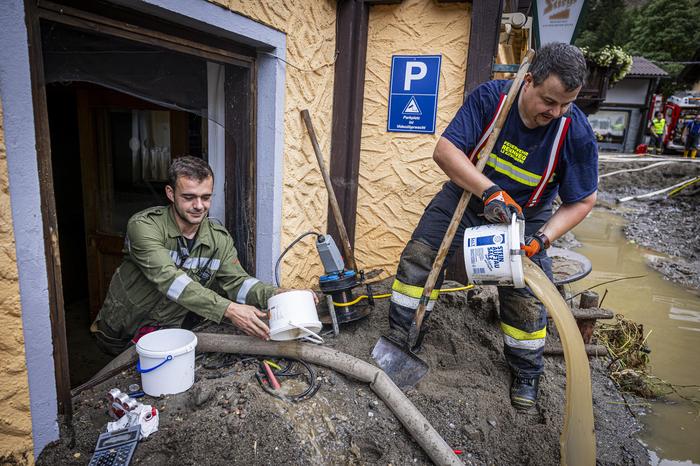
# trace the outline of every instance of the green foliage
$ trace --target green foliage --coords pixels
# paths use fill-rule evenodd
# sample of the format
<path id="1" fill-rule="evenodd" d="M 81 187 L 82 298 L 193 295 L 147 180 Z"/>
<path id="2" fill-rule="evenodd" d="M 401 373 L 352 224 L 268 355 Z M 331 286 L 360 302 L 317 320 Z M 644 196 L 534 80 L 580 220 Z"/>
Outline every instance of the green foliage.
<path id="1" fill-rule="evenodd" d="M 581 31 L 574 44 L 581 48 L 585 47 L 590 50 L 597 51 L 608 45 L 623 46 L 628 40 L 628 35 L 626 31 L 630 31 L 630 16 L 623 0 L 588 0 L 587 9 L 580 25 Z"/>
<path id="2" fill-rule="evenodd" d="M 700 43 L 700 29 L 697 22 L 700 17 L 700 3 L 694 0 L 651 0 L 643 6 L 632 13 L 632 26 L 626 48 L 635 55 L 641 55 L 653 61 L 689 61 Z M 684 66 L 680 64 L 662 64 L 660 66 L 672 76 L 676 76 Z"/>
<path id="3" fill-rule="evenodd" d="M 587 12 L 582 20 L 581 32 L 574 44 L 585 49 L 589 58 L 602 51 L 608 46 L 620 47 L 630 54 L 641 56 L 653 61 L 667 72 L 672 77 L 661 81 L 661 92 L 667 96 L 687 86 L 676 79 L 684 65 L 677 63 L 659 63 L 665 61 L 672 62 L 691 61 L 695 53 L 700 47 L 700 0 L 652 0 L 632 2 L 628 0 L 587 0 Z M 635 8 L 628 5 L 641 3 L 640 7 Z"/>

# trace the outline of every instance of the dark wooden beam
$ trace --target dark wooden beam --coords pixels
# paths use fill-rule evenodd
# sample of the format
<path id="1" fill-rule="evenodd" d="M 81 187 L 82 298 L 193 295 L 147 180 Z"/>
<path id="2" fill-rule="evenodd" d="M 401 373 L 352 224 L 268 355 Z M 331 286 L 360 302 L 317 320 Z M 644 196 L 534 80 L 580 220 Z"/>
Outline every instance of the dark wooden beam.
<path id="1" fill-rule="evenodd" d="M 369 10 L 369 4 L 362 0 L 340 0 L 337 5 L 337 28 L 336 47 L 338 54 L 335 68 L 330 169 L 331 183 L 335 192 L 351 245 L 354 245 L 356 217 L 362 121 Z M 328 223 L 328 232 L 338 241 L 340 236 L 329 206 Z"/>
<path id="2" fill-rule="evenodd" d="M 39 15 L 35 5 L 31 0 L 25 0 L 24 4 L 29 46 L 29 57 L 37 155 L 38 175 L 40 182 L 41 213 L 43 222 L 50 318 L 53 344 L 53 355 L 59 413 L 64 415 L 68 424 L 72 417 L 72 401 L 70 393 L 70 379 L 66 329 L 58 234 L 58 225 L 55 200 L 47 103 L 44 73 Z"/>
<path id="3" fill-rule="evenodd" d="M 465 97 L 480 84 L 491 79 L 492 75 L 492 67 L 497 51 L 501 17 L 503 12 L 503 0 L 473 0 L 472 5 L 471 25 L 464 95 Z"/>
<path id="4" fill-rule="evenodd" d="M 257 216 L 256 205 L 256 172 L 257 160 L 253 135 L 256 130 L 253 114 L 257 92 L 253 68 L 231 65 L 226 65 L 225 70 L 225 138 L 225 201 L 226 209 L 225 226 L 232 236 L 242 266 L 250 275 L 255 275 L 256 252 L 255 245 L 255 237 Z"/>

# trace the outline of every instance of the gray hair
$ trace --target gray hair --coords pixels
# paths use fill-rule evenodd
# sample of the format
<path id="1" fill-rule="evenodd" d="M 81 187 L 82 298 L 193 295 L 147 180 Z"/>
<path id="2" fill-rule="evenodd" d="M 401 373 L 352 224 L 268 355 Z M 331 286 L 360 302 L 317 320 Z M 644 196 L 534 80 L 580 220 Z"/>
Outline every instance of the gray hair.
<path id="1" fill-rule="evenodd" d="M 543 82 L 552 74 L 557 76 L 561 81 L 567 92 L 575 89 L 583 85 L 586 79 L 587 73 L 586 61 L 580 49 L 572 45 L 561 43 L 549 43 L 540 48 L 537 52 L 529 71 L 532 74 L 534 85 L 537 86 Z"/>
<path id="2" fill-rule="evenodd" d="M 201 182 L 209 177 L 214 178 L 213 171 L 207 162 L 200 158 L 186 155 L 174 159 L 168 170 L 168 183 L 174 191 L 178 178 L 184 177 Z"/>

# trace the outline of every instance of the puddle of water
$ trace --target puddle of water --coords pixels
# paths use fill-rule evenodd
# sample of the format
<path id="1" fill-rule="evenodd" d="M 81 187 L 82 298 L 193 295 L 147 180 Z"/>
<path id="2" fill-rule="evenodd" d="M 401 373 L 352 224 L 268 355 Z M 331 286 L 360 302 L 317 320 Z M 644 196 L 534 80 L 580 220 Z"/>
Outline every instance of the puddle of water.
<path id="1" fill-rule="evenodd" d="M 644 278 L 621 281 L 604 285 L 595 289 L 601 296 L 609 289 L 602 306 L 644 325 L 645 333 L 651 331 L 648 341 L 651 352 L 652 374 L 677 385 L 700 385 L 700 298 L 697 294 L 663 279 L 661 275 L 646 266 L 645 256 L 658 254 L 627 242 L 622 231 L 626 220 L 609 213 L 596 210 L 573 231 L 583 247 L 575 250 L 590 258 L 594 269 L 588 277 L 572 285 L 574 292 L 611 279 L 647 274 Z M 670 396 L 667 401 L 652 401 L 650 413 L 640 418 L 646 428 L 638 435 L 649 450 L 653 465 L 700 465 L 700 418 L 697 407 L 677 396 Z M 700 389 L 689 389 L 684 394 L 700 399 Z"/>

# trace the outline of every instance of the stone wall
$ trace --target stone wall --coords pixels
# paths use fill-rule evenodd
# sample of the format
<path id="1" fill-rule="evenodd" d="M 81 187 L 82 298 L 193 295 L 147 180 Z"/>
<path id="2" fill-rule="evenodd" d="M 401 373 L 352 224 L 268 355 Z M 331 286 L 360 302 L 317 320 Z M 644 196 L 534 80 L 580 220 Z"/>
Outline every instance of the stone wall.
<path id="1" fill-rule="evenodd" d="M 25 356 L 14 237 L 10 199 L 6 153 L 4 137 L 2 106 L 0 101 L 0 353 L 2 357 L 0 361 L 0 464 L 26 464 L 33 463 L 32 444 L 32 435 L 28 383 Z"/>

